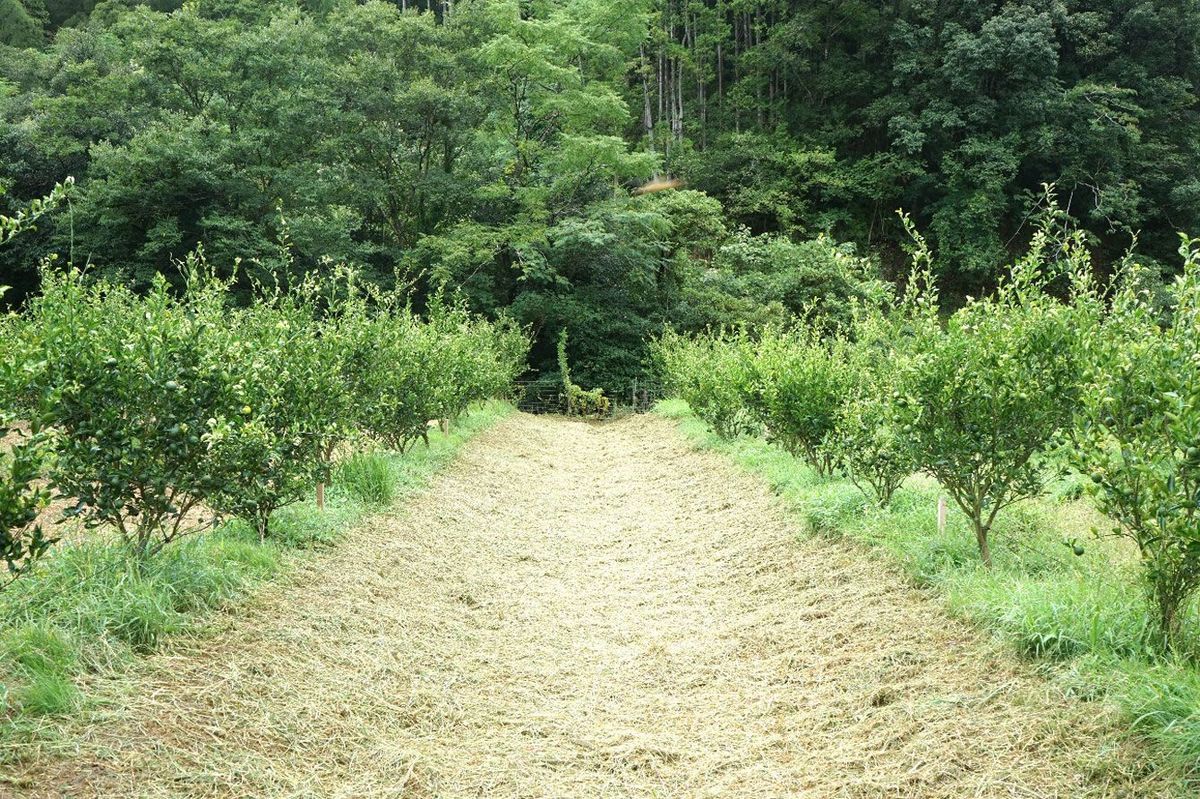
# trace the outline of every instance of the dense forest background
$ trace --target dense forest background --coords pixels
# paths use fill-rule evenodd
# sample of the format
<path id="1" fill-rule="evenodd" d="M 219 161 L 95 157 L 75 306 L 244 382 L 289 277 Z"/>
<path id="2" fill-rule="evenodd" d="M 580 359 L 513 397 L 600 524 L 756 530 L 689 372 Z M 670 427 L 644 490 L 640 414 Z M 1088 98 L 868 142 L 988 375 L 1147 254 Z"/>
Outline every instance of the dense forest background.
<path id="1" fill-rule="evenodd" d="M 905 236 L 894 211 L 904 207 L 934 246 L 944 291 L 962 296 L 987 290 L 1048 211 L 1085 230 L 1099 265 L 1111 265 L 1137 238 L 1139 257 L 1167 274 L 1182 231 L 1200 232 L 1200 6 L 1191 0 L 1062 0 L 1041 3 L 929 0 L 409 0 L 357 3 L 346 0 L 123 0 L 0 0 L 0 213 L 12 212 L 69 175 L 76 179 L 69 206 L 0 251 L 0 279 L 17 303 L 36 286 L 38 264 L 51 254 L 142 285 L 199 245 L 217 268 L 247 276 L 350 265 L 375 281 L 409 284 L 417 307 L 437 290 L 459 291 L 476 311 L 510 314 L 538 332 L 531 366 L 551 376 L 558 329 L 570 327 L 575 378 L 617 392 L 644 369 L 644 339 L 667 323 L 686 330 L 713 324 L 781 321 L 815 304 L 836 319 L 853 299 L 880 299 L 903 268 Z M 685 187 L 639 194 L 638 187 L 656 178 L 679 178 Z"/>

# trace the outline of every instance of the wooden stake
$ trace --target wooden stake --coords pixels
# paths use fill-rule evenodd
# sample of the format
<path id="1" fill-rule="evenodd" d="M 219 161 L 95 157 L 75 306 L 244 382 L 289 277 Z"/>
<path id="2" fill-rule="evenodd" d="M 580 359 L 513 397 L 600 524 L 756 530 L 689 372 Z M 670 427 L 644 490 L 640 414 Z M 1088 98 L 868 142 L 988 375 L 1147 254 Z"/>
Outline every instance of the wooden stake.
<path id="1" fill-rule="evenodd" d="M 947 513 L 947 506 L 945 498 L 939 495 L 937 509 L 937 524 L 939 536 L 945 533 Z"/>
<path id="2" fill-rule="evenodd" d="M 325 484 L 321 482 L 316 485 L 316 502 L 318 510 L 323 511 L 325 506 Z"/>

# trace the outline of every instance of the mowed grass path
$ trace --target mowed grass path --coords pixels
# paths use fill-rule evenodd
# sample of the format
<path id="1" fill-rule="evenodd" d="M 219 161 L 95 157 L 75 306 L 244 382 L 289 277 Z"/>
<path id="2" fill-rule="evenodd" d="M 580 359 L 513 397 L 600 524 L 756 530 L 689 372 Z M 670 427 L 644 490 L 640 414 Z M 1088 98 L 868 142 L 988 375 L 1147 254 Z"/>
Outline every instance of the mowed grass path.
<path id="1" fill-rule="evenodd" d="M 852 545 L 797 536 L 797 526 L 763 485 L 718 455 L 693 451 L 669 420 L 642 416 L 602 425 L 516 414 L 468 444 L 457 463 L 405 505 L 348 534 L 339 547 L 223 618 L 216 634 L 180 639 L 101 691 L 102 707 L 80 732 L 74 757 L 30 764 L 10 792 L 21 797 L 566 797 L 1053 797 L 1170 795 L 1169 787 L 1144 774 L 1141 755 L 1088 704 L 1072 700 L 957 621 L 888 567 Z"/>

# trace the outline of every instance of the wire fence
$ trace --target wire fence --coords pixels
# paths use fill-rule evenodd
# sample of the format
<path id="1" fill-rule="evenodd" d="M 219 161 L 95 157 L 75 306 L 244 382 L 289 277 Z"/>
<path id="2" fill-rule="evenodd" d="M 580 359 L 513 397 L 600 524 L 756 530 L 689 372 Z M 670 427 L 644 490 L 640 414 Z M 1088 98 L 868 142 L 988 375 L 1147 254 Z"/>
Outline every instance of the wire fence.
<path id="1" fill-rule="evenodd" d="M 515 395 L 517 408 L 525 413 L 540 414 L 557 414 L 566 415 L 568 411 L 565 394 L 560 384 L 542 381 L 518 381 L 515 385 Z M 607 417 L 624 413 L 646 413 L 664 396 L 662 384 L 656 381 L 634 380 L 619 393 L 607 394 L 611 402 Z"/>

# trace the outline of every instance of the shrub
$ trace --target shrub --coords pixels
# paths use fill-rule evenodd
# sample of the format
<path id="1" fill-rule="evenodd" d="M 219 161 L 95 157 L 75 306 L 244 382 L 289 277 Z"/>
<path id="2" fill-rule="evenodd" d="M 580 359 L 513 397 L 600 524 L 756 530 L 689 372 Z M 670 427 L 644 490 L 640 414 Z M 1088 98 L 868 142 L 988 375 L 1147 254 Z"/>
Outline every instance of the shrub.
<path id="1" fill-rule="evenodd" d="M 847 326 L 857 304 L 881 304 L 886 294 L 884 281 L 879 280 L 877 264 L 856 254 L 852 245 L 836 242 L 824 236 L 799 242 L 777 234 L 753 235 L 743 227 L 722 238 L 711 267 L 705 262 L 685 271 L 680 307 L 674 316 L 682 325 L 696 329 L 706 324 L 764 324 L 802 317 L 827 333 Z"/>
<path id="2" fill-rule="evenodd" d="M 475 358 L 484 359 L 487 351 L 482 341 L 476 339 L 473 321 L 461 307 L 446 307 L 439 299 L 431 306 L 428 322 L 416 321 L 424 343 L 425 369 L 431 392 L 427 421 L 433 419 L 449 422 L 462 413 L 480 390 L 480 365 Z"/>
<path id="3" fill-rule="evenodd" d="M 27 364 L 29 388 L 36 398 L 39 423 L 60 433 L 51 476 L 57 490 L 76 501 L 67 514 L 80 517 L 88 526 L 112 525 L 137 555 L 146 555 L 189 532 L 209 525 L 200 514 L 203 503 L 228 482 L 212 456 L 209 437 L 213 423 L 230 406 L 230 363 L 221 348 L 225 284 L 202 279 L 194 259 L 188 273 L 189 289 L 183 298 L 174 298 L 163 278 L 157 278 L 146 298 L 136 297 L 122 286 L 87 282 L 77 270 L 61 275 L 44 272 L 42 294 L 33 304 L 27 331 L 43 355 L 36 364 Z"/>
<path id="4" fill-rule="evenodd" d="M 1165 331 L 1156 322 L 1157 313 L 1148 294 L 1137 290 L 1133 278 L 1115 297 L 1111 316 L 1089 336 L 1094 355 L 1087 377 L 1074 437 L 1076 466 L 1089 475 L 1100 509 L 1116 523 L 1114 533 L 1130 538 L 1139 549 L 1149 597 L 1163 643 L 1171 647 L 1180 643 L 1182 610 L 1200 585 L 1200 376 L 1200 241 L 1190 240 L 1181 249 L 1186 265 L 1172 292 L 1176 307 Z"/>
<path id="5" fill-rule="evenodd" d="M 277 509 L 298 502 L 317 484 L 327 481 L 329 454 L 348 433 L 349 405 L 341 378 L 341 343 L 336 335 L 319 335 L 312 284 L 303 284 L 285 294 L 276 291 L 230 317 L 229 340 L 222 346 L 231 364 L 231 407 L 211 420 L 208 441 L 225 481 L 209 500 L 214 510 L 248 520 L 263 539 L 268 535 L 271 516 Z"/>
<path id="6" fill-rule="evenodd" d="M 1069 425 L 1079 395 L 1082 364 L 1077 340 L 1079 327 L 1090 323 L 1083 311 L 1086 307 L 1088 258 L 1080 240 L 1074 237 L 1055 253 L 1045 232 L 1037 234 L 1029 255 L 1015 265 L 1011 277 L 992 298 L 972 301 L 952 316 L 943 332 L 928 315 L 923 326 L 913 331 L 915 355 L 902 366 L 897 402 L 897 423 L 911 442 L 917 464 L 935 476 L 971 522 L 980 555 L 986 566 L 991 564 L 988 534 L 998 513 L 1009 505 L 1042 492 L 1043 476 L 1034 459 L 1058 431 Z M 1043 291 L 1047 279 L 1041 265 L 1052 257 L 1064 259 L 1075 278 L 1075 306 L 1064 305 Z M 914 285 L 930 281 L 916 270 Z"/>
<path id="7" fill-rule="evenodd" d="M 753 359 L 753 379 L 756 390 L 747 395 L 767 431 L 768 439 L 781 445 L 792 455 L 800 457 L 822 476 L 831 475 L 836 464 L 833 436 L 842 407 L 853 388 L 856 376 L 849 361 L 848 343 L 838 337 L 823 341 L 816 330 L 810 328 L 791 333 L 766 332 L 760 341 Z"/>
<path id="8" fill-rule="evenodd" d="M 668 330 L 651 346 L 652 357 L 666 389 L 682 399 L 720 436 L 727 438 L 758 431 L 759 425 L 749 406 L 750 394 L 754 389 L 751 342 L 745 333 L 712 332 L 689 339 Z"/>
<path id="9" fill-rule="evenodd" d="M 36 522 L 40 513 L 49 504 L 52 493 L 43 479 L 52 453 L 51 434 L 35 429 L 27 430 L 15 424 L 16 411 L 25 401 L 21 395 L 26 363 L 31 359 L 24 347 L 28 338 L 13 316 L 0 316 L 0 341 L 5 342 L 0 354 L 0 553 L 11 579 L 27 571 L 37 559 L 47 551 L 54 542 Z M 0 586 L 9 581 L 0 579 Z"/>

